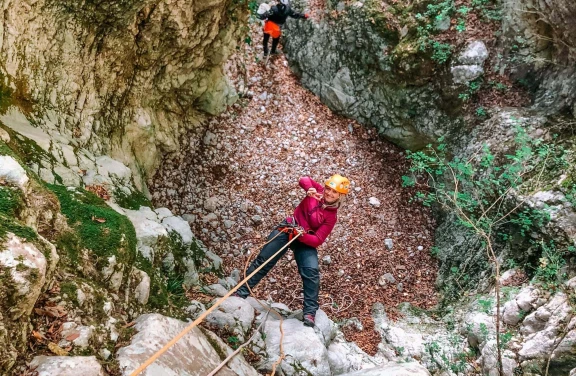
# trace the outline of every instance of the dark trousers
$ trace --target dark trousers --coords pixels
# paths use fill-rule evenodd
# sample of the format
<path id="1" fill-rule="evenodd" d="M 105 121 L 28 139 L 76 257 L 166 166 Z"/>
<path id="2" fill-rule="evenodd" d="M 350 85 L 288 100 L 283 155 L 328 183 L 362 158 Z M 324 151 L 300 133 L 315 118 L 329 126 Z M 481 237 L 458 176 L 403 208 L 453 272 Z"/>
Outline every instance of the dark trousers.
<path id="1" fill-rule="evenodd" d="M 296 240 L 291 243 L 290 247 L 293 251 L 297 266 L 303 282 L 304 298 L 303 313 L 315 315 L 319 307 L 318 300 L 320 284 L 320 276 L 317 250 Z M 287 234 L 282 233 L 264 247 L 254 261 L 247 270 L 246 275 L 248 275 L 270 258 L 280 249 L 287 244 L 289 240 Z M 286 253 L 288 248 L 285 248 L 282 252 L 275 257 L 250 279 L 247 283 L 251 288 L 257 285 L 260 281 Z M 238 294 L 243 297 L 249 296 L 249 289 L 245 285 L 237 290 Z M 278 230 L 274 230 L 268 237 L 268 241 L 278 234 Z"/>
<path id="2" fill-rule="evenodd" d="M 263 47 L 264 53 L 265 54 L 267 55 L 269 51 L 268 48 L 269 41 L 270 37 L 270 35 L 266 33 L 264 33 L 263 43 Z M 273 38 L 272 41 L 271 53 L 276 53 L 277 48 L 280 38 Z"/>

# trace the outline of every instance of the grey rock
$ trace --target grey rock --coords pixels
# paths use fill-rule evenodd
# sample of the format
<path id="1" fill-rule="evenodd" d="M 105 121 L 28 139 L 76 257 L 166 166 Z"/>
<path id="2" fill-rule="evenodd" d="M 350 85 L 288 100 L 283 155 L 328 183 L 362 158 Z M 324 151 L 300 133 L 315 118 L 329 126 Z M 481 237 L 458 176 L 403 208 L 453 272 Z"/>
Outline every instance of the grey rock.
<path id="1" fill-rule="evenodd" d="M 198 301 L 191 301 L 189 305 L 185 308 L 184 309 L 186 313 L 190 315 L 191 318 L 195 320 L 197 318 L 204 312 L 206 311 L 206 308 L 204 304 Z"/>
<path id="2" fill-rule="evenodd" d="M 481 353 L 482 355 L 478 362 L 482 365 L 483 375 L 492 376 L 500 376 L 498 369 L 498 358 L 496 340 L 489 340 L 482 349 Z M 518 367 L 518 363 L 516 361 L 516 356 L 511 350 L 503 350 L 502 354 L 503 376 L 514 376 L 515 374 L 514 370 Z"/>
<path id="3" fill-rule="evenodd" d="M 467 336 L 468 341 L 471 346 L 476 348 L 481 347 L 486 340 L 495 333 L 494 317 L 482 312 L 471 312 L 466 317 L 460 329 L 460 333 L 465 336 Z"/>
<path id="4" fill-rule="evenodd" d="M 324 255 L 322 259 L 322 263 L 326 265 L 330 265 L 332 263 L 331 256 L 329 255 Z"/>
<path id="5" fill-rule="evenodd" d="M 302 322 L 296 319 L 285 319 L 282 323 L 284 335 L 283 342 L 283 348 L 285 357 L 280 364 L 280 368 L 285 375 L 298 375 L 299 369 L 305 369 L 311 374 L 318 376 L 331 376 L 331 372 L 327 354 L 327 350 L 323 341 L 313 328 L 304 326 Z M 270 370 L 272 366 L 278 359 L 280 355 L 280 321 L 276 320 L 269 320 L 262 330 L 265 336 L 266 349 L 268 353 L 268 357 L 259 368 L 261 370 Z"/>
<path id="6" fill-rule="evenodd" d="M 505 303 L 502 314 L 502 321 L 509 325 L 515 325 L 519 323 L 523 318 L 523 316 L 519 307 L 515 300 L 512 300 Z"/>
<path id="7" fill-rule="evenodd" d="M 435 18 L 434 23 L 434 28 L 439 31 L 445 31 L 449 29 L 451 25 L 451 21 L 450 17 L 446 16 L 439 18 Z"/>
<path id="8" fill-rule="evenodd" d="M 262 217 L 259 215 L 253 215 L 251 219 L 254 224 L 256 225 L 260 225 L 263 221 Z"/>
<path id="9" fill-rule="evenodd" d="M 213 284 L 208 286 L 204 286 L 204 292 L 205 290 L 207 294 L 218 296 L 225 296 L 228 292 L 228 291 L 225 287 L 220 284 Z"/>
<path id="10" fill-rule="evenodd" d="M 392 250 L 393 246 L 393 240 L 389 238 L 386 238 L 384 242 L 386 247 L 388 250 Z"/>
<path id="11" fill-rule="evenodd" d="M 206 320 L 209 323 L 221 328 L 227 327 L 233 330 L 235 334 L 237 334 L 241 340 L 244 340 L 245 336 L 249 331 L 254 320 L 254 310 L 250 304 L 245 300 L 241 298 L 231 296 L 219 305 L 217 310 L 213 311 L 207 315 Z"/>
<path id="12" fill-rule="evenodd" d="M 219 201 L 217 197 L 210 197 L 204 201 L 204 208 L 209 212 L 214 212 L 218 207 Z"/>
<path id="13" fill-rule="evenodd" d="M 380 207 L 381 204 L 379 200 L 375 197 L 370 197 L 369 200 L 369 204 L 374 207 L 376 208 Z"/>
<path id="14" fill-rule="evenodd" d="M 215 341 L 209 341 L 200 329 L 196 327 L 189 332 L 140 375 L 147 376 L 161 375 L 172 376 L 185 376 L 204 375 L 209 373 L 222 361 L 217 351 L 210 345 Z M 139 317 L 135 320 L 137 334 L 133 336 L 129 345 L 118 350 L 117 357 L 123 376 L 129 375 L 135 370 L 147 359 L 153 355 L 157 350 L 184 329 L 188 323 L 158 314 L 147 314 Z M 221 373 L 225 375 L 244 375 L 246 374 L 225 366 Z M 219 347 L 226 352 L 230 349 L 225 344 L 219 343 Z"/>
<path id="15" fill-rule="evenodd" d="M 459 55 L 458 60 L 461 64 L 466 65 L 475 65 L 482 66 L 489 55 L 489 53 L 485 45 L 482 41 L 477 40 L 469 43 L 466 47 L 464 51 Z"/>
<path id="16" fill-rule="evenodd" d="M 390 273 L 385 273 L 379 278 L 378 282 L 381 286 L 385 286 L 387 284 L 392 284 L 396 282 L 396 280 L 392 274 Z"/>
<path id="17" fill-rule="evenodd" d="M 459 65 L 451 67 L 453 82 L 457 84 L 466 84 L 472 81 L 481 76 L 484 72 L 483 68 L 478 65 Z"/>
<path id="18" fill-rule="evenodd" d="M 354 343 L 350 343 L 346 342 L 342 333 L 340 332 L 332 343 L 328 347 L 328 359 L 331 371 L 333 375 L 339 375 L 369 367 L 374 366 L 374 361 Z"/>
<path id="19" fill-rule="evenodd" d="M 37 356 L 30 362 L 30 366 L 36 369 L 38 376 L 76 376 L 80 375 L 85 376 L 104 376 L 105 374 L 103 369 L 97 360 L 95 356 L 45 356 Z"/>

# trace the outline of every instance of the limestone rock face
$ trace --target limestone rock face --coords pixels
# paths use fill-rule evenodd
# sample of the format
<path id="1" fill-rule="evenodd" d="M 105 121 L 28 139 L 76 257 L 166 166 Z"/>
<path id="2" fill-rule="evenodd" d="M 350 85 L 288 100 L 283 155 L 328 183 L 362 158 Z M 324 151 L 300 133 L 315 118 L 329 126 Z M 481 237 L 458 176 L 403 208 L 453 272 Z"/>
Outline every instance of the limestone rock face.
<path id="1" fill-rule="evenodd" d="M 528 57 L 530 64 L 511 67 L 513 78 L 519 79 L 534 76 L 538 77 L 538 90 L 535 101 L 535 107 L 541 112 L 547 114 L 553 114 L 566 109 L 576 116 L 576 51 L 573 47 L 576 42 L 576 27 L 574 27 L 574 16 L 576 12 L 576 3 L 570 0 L 548 1 L 534 1 L 512 0 L 503 2 L 502 32 L 501 44 L 504 48 L 505 55 L 514 53 L 510 50 L 515 46 L 518 50 L 515 56 L 522 57 Z"/>
<path id="2" fill-rule="evenodd" d="M 55 124 L 72 136 L 80 147 L 87 147 L 97 155 L 106 153 L 137 171 L 136 165 L 148 176 L 159 163 L 160 151 L 174 151 L 178 149 L 180 132 L 198 123 L 202 113 L 217 114 L 238 97 L 223 73 L 222 65 L 235 46 L 237 33 L 247 13 L 241 10 L 241 5 L 222 0 L 202 1 L 180 0 L 175 1 L 113 0 L 104 3 L 92 2 L 33 0 L 1 0 L 0 5 L 7 12 L 0 25 L 0 59 L 4 62 L 2 72 L 8 86 L 37 106 L 38 116 L 35 122 L 40 128 L 48 129 Z M 142 185 L 141 176 L 136 176 L 138 187 Z"/>
<path id="3" fill-rule="evenodd" d="M 141 375 L 190 376 L 210 373 L 221 361 L 219 354 L 212 346 L 210 342 L 199 328 L 194 328 L 156 361 L 145 370 Z M 186 327 L 187 323 L 171 318 L 165 317 L 159 314 L 147 314 L 139 317 L 136 321 L 135 329 L 139 332 L 132 339 L 131 344 L 118 350 L 117 357 L 124 376 L 128 375 L 140 366 L 145 360 L 151 356 L 161 347 Z M 241 373 L 226 366 L 219 373 L 219 375 L 253 375 L 256 373 L 248 373 L 249 368 L 241 367 Z M 225 347 L 225 354 L 229 348 Z"/>
<path id="4" fill-rule="evenodd" d="M 426 72 L 427 68 L 415 64 L 407 67 L 408 73 L 400 77 L 395 71 L 388 55 L 395 43 L 384 36 L 370 20 L 373 15 L 368 8 L 351 6 L 346 11 L 346 16 L 329 19 L 287 22 L 284 49 L 291 68 L 300 77 L 303 85 L 320 97 L 322 101 L 335 111 L 357 120 L 364 125 L 376 127 L 382 136 L 403 147 L 411 149 L 419 149 L 437 138 L 437 134 L 446 134 L 453 123 L 453 116 L 440 107 L 441 93 L 421 79 L 420 71 Z"/>

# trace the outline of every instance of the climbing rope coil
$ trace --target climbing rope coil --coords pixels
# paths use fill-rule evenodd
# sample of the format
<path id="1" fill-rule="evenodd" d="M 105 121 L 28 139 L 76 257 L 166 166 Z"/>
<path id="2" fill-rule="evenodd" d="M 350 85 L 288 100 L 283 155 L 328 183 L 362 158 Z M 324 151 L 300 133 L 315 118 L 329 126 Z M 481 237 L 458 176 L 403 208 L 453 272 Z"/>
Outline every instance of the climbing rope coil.
<path id="1" fill-rule="evenodd" d="M 137 376 L 180 340 L 184 336 L 205 319 L 207 315 L 213 311 L 219 306 L 239 288 L 246 283 L 267 264 L 299 237 L 305 233 L 303 228 L 292 224 L 283 224 L 277 227 L 278 233 L 259 248 L 262 248 L 273 240 L 282 233 L 289 233 L 289 241 L 273 255 L 264 262 L 246 277 L 246 270 L 251 258 L 248 258 L 244 271 L 244 279 L 241 281 L 207 310 L 155 353 L 134 371 L 129 376 Z M 280 357 L 274 364 L 272 370 L 272 376 L 275 374 L 276 367 L 284 359 L 283 348 L 283 338 L 284 334 L 282 326 L 283 324 L 283 319 L 281 315 L 270 307 L 265 307 L 267 310 L 266 319 L 270 312 L 274 312 L 280 319 L 280 330 L 281 334 L 280 343 Z M 213 376 L 220 369 L 254 338 L 254 334 L 246 343 L 242 345 L 231 354 L 215 369 L 208 375 Z M 263 320 L 257 330 L 258 331 L 260 327 L 267 320 Z M 253 292 L 247 284 L 251 294 Z"/>

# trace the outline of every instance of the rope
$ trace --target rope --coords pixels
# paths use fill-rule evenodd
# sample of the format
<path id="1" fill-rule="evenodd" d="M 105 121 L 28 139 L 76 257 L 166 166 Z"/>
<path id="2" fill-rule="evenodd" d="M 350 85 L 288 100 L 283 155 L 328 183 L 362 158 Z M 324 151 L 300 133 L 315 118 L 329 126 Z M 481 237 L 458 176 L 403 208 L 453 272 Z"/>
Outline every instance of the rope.
<path id="1" fill-rule="evenodd" d="M 238 288 L 244 284 L 270 261 L 279 254 L 302 234 L 300 231 L 298 234 L 283 247 L 279 249 L 276 253 L 257 268 L 248 276 L 246 277 L 234 287 L 224 296 L 220 299 L 193 322 L 184 329 L 176 336 L 149 358 L 137 369 L 130 374 L 130 376 L 137 376 L 169 349 L 185 335 L 205 319 L 205 317 L 219 306 L 226 299 L 234 293 Z"/>

